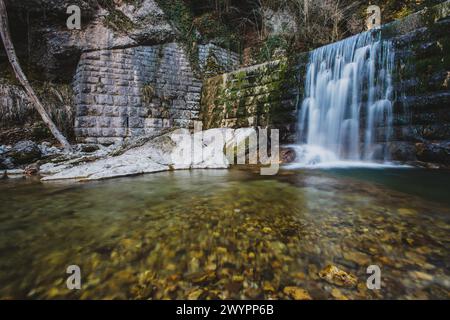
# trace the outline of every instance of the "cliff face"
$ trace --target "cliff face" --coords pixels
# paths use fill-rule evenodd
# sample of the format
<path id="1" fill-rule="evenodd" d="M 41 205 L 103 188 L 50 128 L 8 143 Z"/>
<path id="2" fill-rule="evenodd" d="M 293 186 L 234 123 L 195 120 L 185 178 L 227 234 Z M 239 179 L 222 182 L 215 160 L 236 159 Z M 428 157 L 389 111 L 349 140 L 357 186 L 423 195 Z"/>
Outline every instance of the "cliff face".
<path id="1" fill-rule="evenodd" d="M 170 25 L 165 19 L 164 14 L 153 0 L 142 1 L 135 5 L 130 4 L 126 1 L 79 1 L 53 0 L 39 1 L 27 0 L 25 1 L 6 1 L 14 41 L 18 50 L 18 54 L 22 57 L 40 73 L 39 79 L 67 82 L 71 81 L 81 53 L 87 51 L 120 48 L 142 45 L 151 45 L 165 43 L 173 41 L 175 34 Z M 66 25 L 67 17 L 66 8 L 71 5 L 78 5 L 81 10 L 82 30 L 69 30 Z M 121 5 L 113 5 L 117 2 Z"/>

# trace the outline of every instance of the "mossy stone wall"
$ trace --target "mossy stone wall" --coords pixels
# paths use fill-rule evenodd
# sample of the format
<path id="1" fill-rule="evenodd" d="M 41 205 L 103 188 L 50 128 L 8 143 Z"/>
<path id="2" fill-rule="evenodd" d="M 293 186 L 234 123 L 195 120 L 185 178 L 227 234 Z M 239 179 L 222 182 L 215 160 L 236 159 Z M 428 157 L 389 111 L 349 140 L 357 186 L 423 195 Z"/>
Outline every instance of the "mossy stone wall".
<path id="1" fill-rule="evenodd" d="M 243 127 L 258 127 L 280 129 L 280 136 L 284 142 L 295 142 L 297 104 L 302 86 L 299 68 L 306 66 L 307 56 L 302 54 L 299 58 L 290 60 L 283 59 L 242 69 L 204 80 L 201 103 L 201 117 L 205 129 L 220 127 L 238 128 Z"/>
<path id="2" fill-rule="evenodd" d="M 415 160 L 443 164 L 450 167 L 450 0 L 441 4 L 409 16 L 402 20 L 382 27 L 382 36 L 393 41 L 395 53 L 395 69 L 396 99 L 394 107 L 394 141 L 390 147 L 395 159 L 401 160 Z"/>

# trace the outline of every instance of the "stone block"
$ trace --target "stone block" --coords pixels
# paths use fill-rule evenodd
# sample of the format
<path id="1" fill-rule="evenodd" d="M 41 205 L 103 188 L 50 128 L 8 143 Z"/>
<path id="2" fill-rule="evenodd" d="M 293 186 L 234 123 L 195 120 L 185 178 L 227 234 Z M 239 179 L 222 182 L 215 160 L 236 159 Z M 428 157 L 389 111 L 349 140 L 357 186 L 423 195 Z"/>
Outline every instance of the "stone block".
<path id="1" fill-rule="evenodd" d="M 112 105 L 114 104 L 113 97 L 110 95 L 100 94 L 95 96 L 95 100 L 96 104 L 103 105 Z"/>
<path id="2" fill-rule="evenodd" d="M 140 117 L 129 117 L 128 120 L 128 124 L 129 128 L 144 128 L 145 124 L 145 119 Z"/>

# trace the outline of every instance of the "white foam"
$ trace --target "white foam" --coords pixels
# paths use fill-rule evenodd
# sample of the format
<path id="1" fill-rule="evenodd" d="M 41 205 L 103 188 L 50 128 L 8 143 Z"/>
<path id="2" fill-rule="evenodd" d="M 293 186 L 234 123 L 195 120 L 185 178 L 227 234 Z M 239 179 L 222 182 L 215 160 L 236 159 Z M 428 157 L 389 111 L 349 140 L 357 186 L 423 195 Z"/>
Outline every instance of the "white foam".
<path id="1" fill-rule="evenodd" d="M 356 161 L 350 160 L 340 160 L 334 153 L 319 146 L 307 145 L 290 145 L 289 147 L 295 150 L 296 154 L 296 162 L 283 166 L 283 168 L 292 170 L 299 169 L 337 169 L 358 168 L 375 169 L 398 168 L 413 168 L 407 165 L 391 162 Z"/>
<path id="2" fill-rule="evenodd" d="M 411 166 L 394 163 L 388 162 L 384 163 L 380 163 L 357 161 L 336 161 L 332 162 L 324 162 L 316 164 L 311 165 L 307 165 L 302 163 L 293 163 L 282 167 L 291 170 L 300 169 L 345 169 L 356 168 L 375 169 L 398 168 L 412 168 Z"/>

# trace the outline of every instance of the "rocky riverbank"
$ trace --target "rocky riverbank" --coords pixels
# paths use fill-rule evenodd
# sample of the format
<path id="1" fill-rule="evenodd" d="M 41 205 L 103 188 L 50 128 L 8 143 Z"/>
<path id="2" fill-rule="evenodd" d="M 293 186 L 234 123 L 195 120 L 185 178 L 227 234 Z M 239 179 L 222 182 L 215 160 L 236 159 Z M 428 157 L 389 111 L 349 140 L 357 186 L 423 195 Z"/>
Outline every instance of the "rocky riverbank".
<path id="1" fill-rule="evenodd" d="M 43 181 L 60 180 L 66 180 L 87 181 L 173 170 L 198 169 L 224 169 L 233 164 L 234 158 L 230 159 L 227 150 L 235 151 L 236 147 L 242 145 L 256 131 L 252 128 L 232 129 L 223 128 L 204 131 L 191 134 L 187 129 L 166 130 L 160 134 L 149 135 L 129 140 L 125 143 L 113 145 L 107 147 L 100 145 L 76 145 L 74 153 L 65 153 L 62 149 L 50 146 L 46 143 L 39 145 L 31 141 L 22 141 L 13 146 L 0 146 L 0 163 L 4 172 L 4 177 L 10 177 L 28 175 L 40 175 Z M 293 155 L 285 149 L 282 153 L 284 159 L 292 160 Z"/>

